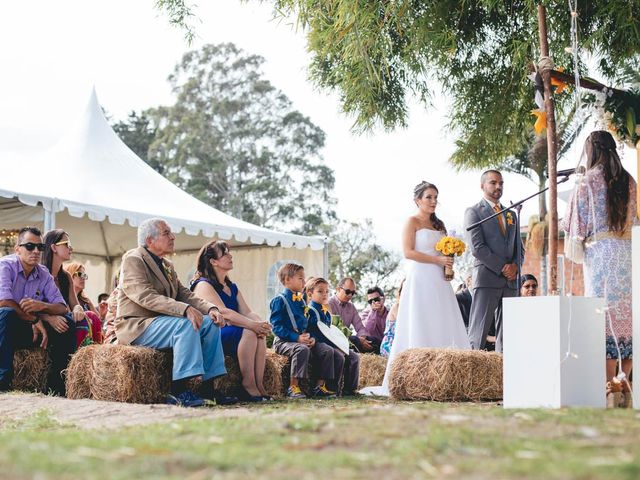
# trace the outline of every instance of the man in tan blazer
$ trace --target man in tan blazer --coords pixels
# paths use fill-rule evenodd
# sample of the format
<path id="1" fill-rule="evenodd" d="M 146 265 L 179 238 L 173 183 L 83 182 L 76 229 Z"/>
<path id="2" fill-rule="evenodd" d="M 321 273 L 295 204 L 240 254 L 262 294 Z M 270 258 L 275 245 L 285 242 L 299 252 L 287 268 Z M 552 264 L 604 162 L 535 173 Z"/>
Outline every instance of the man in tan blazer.
<path id="1" fill-rule="evenodd" d="M 203 399 L 188 390 L 186 379 L 202 375 L 204 396 L 216 397 L 217 403 L 230 403 L 232 398 L 214 396 L 212 378 L 226 374 L 219 330 L 225 323 L 216 306 L 195 296 L 181 284 L 172 263 L 164 257 L 174 252 L 175 237 L 167 223 L 160 218 L 152 218 L 141 223 L 138 229 L 138 248 L 128 251 L 123 257 L 119 288 L 115 326 L 118 343 L 145 346 L 158 349 L 173 349 L 172 393 L 166 403 L 192 407 L 204 405 Z"/>

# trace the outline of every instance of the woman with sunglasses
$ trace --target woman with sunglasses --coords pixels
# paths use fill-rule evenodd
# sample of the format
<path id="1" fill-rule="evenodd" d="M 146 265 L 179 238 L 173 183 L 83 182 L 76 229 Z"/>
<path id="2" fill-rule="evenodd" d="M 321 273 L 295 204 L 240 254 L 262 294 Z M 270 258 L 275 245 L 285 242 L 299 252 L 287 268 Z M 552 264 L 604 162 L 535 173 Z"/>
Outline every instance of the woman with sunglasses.
<path id="1" fill-rule="evenodd" d="M 73 251 L 68 234 L 63 229 L 56 229 L 47 232 L 43 237 L 44 245 L 44 250 L 42 254 L 41 264 L 47 267 L 71 312 L 72 319 L 76 323 L 85 318 L 83 309 L 79 304 L 75 293 L 71 276 L 63 269 L 63 263 L 70 260 Z M 60 333 L 66 331 L 68 327 L 66 323 L 62 322 L 60 317 L 45 317 L 45 320 L 49 322 L 53 329 Z"/>
<path id="2" fill-rule="evenodd" d="M 238 288 L 229 278 L 228 274 L 233 268 L 233 259 L 228 244 L 223 241 L 211 241 L 202 247 L 198 255 L 196 271 L 190 289 L 199 297 L 216 305 L 227 322 L 220 332 L 224 354 L 237 357 L 242 378 L 242 385 L 237 396 L 243 401 L 258 402 L 270 399 L 263 385 L 263 381 L 266 358 L 266 343 L 265 338 L 271 331 L 271 324 L 263 320 L 250 309 Z"/>
<path id="3" fill-rule="evenodd" d="M 84 312 L 84 319 L 78 322 L 76 326 L 77 346 L 79 347 L 95 343 L 102 343 L 102 323 L 99 314 L 97 310 L 89 298 L 85 295 L 84 291 L 88 277 L 82 264 L 75 262 L 67 264 L 64 268 L 67 273 L 71 276 L 75 293 L 79 303 Z"/>

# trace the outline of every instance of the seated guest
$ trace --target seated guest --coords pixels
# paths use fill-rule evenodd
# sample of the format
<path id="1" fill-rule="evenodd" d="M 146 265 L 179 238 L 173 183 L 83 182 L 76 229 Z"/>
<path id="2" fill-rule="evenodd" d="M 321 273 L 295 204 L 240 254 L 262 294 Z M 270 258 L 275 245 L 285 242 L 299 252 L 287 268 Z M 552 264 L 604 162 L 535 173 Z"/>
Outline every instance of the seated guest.
<path id="1" fill-rule="evenodd" d="M 65 316 L 68 310 L 64 300 L 46 267 L 40 265 L 41 254 L 45 248 L 40 230 L 33 227 L 24 227 L 19 232 L 14 254 L 0 258 L 0 392 L 10 389 L 13 375 L 13 356 L 15 349 L 38 346 L 48 349 L 51 365 L 47 385 L 48 391 L 57 395 L 65 395 L 65 385 L 61 372 L 67 368 L 70 356 L 75 350 L 75 326 L 70 316 Z M 42 318 L 46 314 L 50 323 L 43 324 Z"/>
<path id="2" fill-rule="evenodd" d="M 525 274 L 521 276 L 520 284 L 521 284 L 520 292 L 520 296 L 537 296 L 538 282 L 535 276 L 531 274 Z"/>
<path id="3" fill-rule="evenodd" d="M 337 392 L 340 388 L 341 381 L 344 376 L 344 383 L 343 396 L 350 396 L 355 395 L 358 388 L 359 376 L 359 357 L 358 353 L 352 350 L 346 355 L 322 334 L 317 324 L 321 322 L 330 327 L 332 323 L 331 312 L 328 307 L 329 289 L 329 283 L 324 279 L 319 277 L 317 278 L 311 278 L 305 285 L 305 291 L 309 298 L 308 309 L 306 313 L 308 324 L 308 330 L 311 336 L 318 342 L 324 343 L 333 349 L 333 363 L 334 367 L 333 384 L 329 386 Z"/>
<path id="4" fill-rule="evenodd" d="M 470 274 L 464 283 L 460 284 L 456 292 L 456 298 L 461 314 L 466 329 L 468 329 L 470 312 L 471 311 L 472 297 L 471 291 L 472 289 L 472 278 Z"/>
<path id="5" fill-rule="evenodd" d="M 356 335 L 350 337 L 350 340 L 358 352 L 366 353 L 373 352 L 375 348 L 367 336 L 367 332 L 355 306 L 351 301 L 356 292 L 356 286 L 353 278 L 342 278 L 338 284 L 336 292 L 329 300 L 329 306 L 333 315 L 339 315 L 342 321 L 346 327 L 351 328 L 356 331 Z"/>
<path id="6" fill-rule="evenodd" d="M 285 288 L 283 293 L 272 299 L 270 303 L 270 320 L 275 336 L 273 346 L 276 353 L 291 358 L 290 382 L 287 392 L 288 397 L 294 399 L 306 398 L 299 385 L 299 380 L 308 378 L 308 368 L 310 360 L 315 362 L 319 378 L 312 394 L 318 397 L 335 397 L 335 392 L 327 389 L 326 382 L 334 379 L 334 353 L 332 348 L 325 344 L 316 341 L 307 331 L 308 323 L 305 313 L 305 305 L 302 292 L 305 286 L 304 267 L 294 263 L 288 263 L 281 266 L 278 271 L 278 276 L 281 283 Z"/>
<path id="7" fill-rule="evenodd" d="M 79 303 L 74 290 L 73 281 L 70 275 L 63 268 L 63 263 L 70 260 L 73 249 L 68 235 L 63 229 L 56 229 L 47 232 L 43 237 L 45 249 L 42 255 L 42 264 L 47 267 L 71 312 L 74 322 L 78 323 L 85 319 L 84 309 Z M 46 315 L 42 317 L 45 322 L 49 321 Z"/>
<path id="8" fill-rule="evenodd" d="M 368 306 L 364 311 L 361 317 L 365 330 L 365 336 L 369 341 L 373 348 L 373 353 L 380 354 L 380 345 L 383 338 L 386 325 L 386 319 L 389 311 L 385 305 L 385 297 L 381 288 L 376 286 L 367 290 L 367 298 Z"/>
<path id="9" fill-rule="evenodd" d="M 119 270 L 114 279 L 113 289 L 107 301 L 107 310 L 103 325 L 104 334 L 103 335 L 103 343 L 117 343 L 117 340 L 115 330 L 115 320 L 117 312 L 117 301 L 119 293 L 119 278 L 120 274 Z"/>
<path id="10" fill-rule="evenodd" d="M 257 402 L 270 399 L 263 385 L 264 372 L 266 359 L 266 335 L 271 332 L 271 324 L 263 320 L 249 307 L 235 283 L 230 280 L 228 274 L 233 268 L 233 258 L 228 244 L 223 241 L 212 241 L 203 246 L 198 256 L 196 271 L 190 288 L 196 296 L 217 305 L 227 324 L 221 330 L 221 337 L 224 354 L 237 358 L 242 377 L 242 384 L 239 397 L 246 401 Z"/>
<path id="11" fill-rule="evenodd" d="M 172 263 L 164 257 L 174 252 L 175 237 L 167 223 L 158 217 L 143 221 L 138 228 L 138 247 L 125 253 L 122 260 L 115 327 L 118 343 L 144 346 L 163 350 L 171 348 L 173 352 L 173 365 L 171 395 L 167 399 L 167 403 L 189 407 L 203 406 L 204 400 L 188 390 L 187 379 L 202 376 L 202 388 L 205 398 L 214 399 L 220 404 L 231 402 L 233 398 L 215 395 L 212 379 L 226 373 L 220 337 L 220 327 L 224 325 L 224 320 L 215 305 L 199 298 L 181 284 Z"/>
<path id="12" fill-rule="evenodd" d="M 404 279 L 401 283 L 397 294 L 396 301 L 392 306 L 387 317 L 383 338 L 380 347 L 380 355 L 388 359 L 395 335 L 396 323 L 401 295 L 402 290 L 404 283 Z"/>
<path id="13" fill-rule="evenodd" d="M 72 262 L 64 267 L 65 271 L 71 276 L 75 294 L 81 307 L 83 308 L 85 317 L 80 322 L 76 322 L 76 335 L 78 348 L 84 346 L 94 343 L 102 343 L 102 322 L 98 313 L 95 307 L 91 301 L 84 293 L 85 284 L 88 277 L 82 264 L 76 262 Z"/>
<path id="14" fill-rule="evenodd" d="M 105 317 L 107 313 L 108 309 L 108 300 L 110 295 L 106 293 L 101 293 L 98 297 L 97 311 L 103 324 L 103 329 L 104 327 Z"/>

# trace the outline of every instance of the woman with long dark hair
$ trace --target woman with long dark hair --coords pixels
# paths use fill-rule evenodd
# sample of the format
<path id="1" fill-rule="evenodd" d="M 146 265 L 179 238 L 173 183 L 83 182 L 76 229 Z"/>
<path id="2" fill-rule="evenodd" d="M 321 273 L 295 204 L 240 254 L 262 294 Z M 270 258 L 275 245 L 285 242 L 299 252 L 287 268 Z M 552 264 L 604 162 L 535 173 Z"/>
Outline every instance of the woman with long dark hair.
<path id="1" fill-rule="evenodd" d="M 407 267 L 407 274 L 402 291 L 402 299 L 399 303 L 394 339 L 391 348 L 382 387 L 365 388 L 362 393 L 370 393 L 380 395 L 389 395 L 388 388 L 391 365 L 398 354 L 407 349 L 424 347 L 470 349 L 470 344 L 454 292 L 449 282 L 445 279 L 443 266 L 452 266 L 453 259 L 436 251 L 435 246 L 446 233 L 445 225 L 437 216 L 435 212 L 438 202 L 439 191 L 435 185 L 423 181 L 414 188 L 413 199 L 417 207 L 417 212 L 406 221 L 402 236 L 403 249 Z"/>
<path id="2" fill-rule="evenodd" d="M 227 323 L 221 330 L 222 345 L 225 355 L 237 357 L 242 377 L 242 387 L 238 393 L 241 400 L 256 402 L 270 398 L 263 385 L 263 381 L 266 358 L 266 336 L 271 330 L 271 324 L 263 320 L 249 307 L 235 283 L 231 282 L 228 275 L 233 268 L 233 258 L 228 244 L 223 241 L 212 241 L 202 247 L 198 256 L 195 276 L 191 284 L 191 289 L 197 296 L 218 306 Z"/>
<path id="3" fill-rule="evenodd" d="M 637 223 L 636 182 L 622 166 L 613 137 L 608 131 L 593 131 L 587 139 L 584 148 L 585 175 L 578 180 L 570 199 L 562 226 L 566 232 L 565 243 L 574 247 L 566 251 L 574 261 L 584 262 L 585 296 L 605 298 L 607 302 L 606 321 L 606 348 L 607 380 L 611 381 L 616 373 L 616 365 L 618 361 L 628 380 L 632 365 L 631 227 Z"/>
<path id="4" fill-rule="evenodd" d="M 54 229 L 46 233 L 43 238 L 45 248 L 42 254 L 41 264 L 47 267 L 71 312 L 73 321 L 77 323 L 85 318 L 84 311 L 79 303 L 75 292 L 71 275 L 66 272 L 63 267 L 63 263 L 70 260 L 73 250 L 69 236 L 63 229 Z M 52 327 L 59 333 L 67 329 L 59 317 L 58 317 L 50 319 Z"/>

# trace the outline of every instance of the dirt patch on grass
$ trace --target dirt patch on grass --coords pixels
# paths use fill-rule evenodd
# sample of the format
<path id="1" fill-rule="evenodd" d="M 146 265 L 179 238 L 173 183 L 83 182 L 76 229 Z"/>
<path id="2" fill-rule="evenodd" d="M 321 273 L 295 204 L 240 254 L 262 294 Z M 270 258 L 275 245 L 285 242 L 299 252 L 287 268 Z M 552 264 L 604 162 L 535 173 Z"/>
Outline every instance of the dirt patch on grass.
<path id="1" fill-rule="evenodd" d="M 185 408 L 162 404 L 134 404 L 89 400 L 76 400 L 39 394 L 16 393 L 0 394 L 0 425 L 5 421 L 18 421 L 31 416 L 37 412 L 44 410 L 50 411 L 50 417 L 58 422 L 86 429 L 115 429 L 127 426 L 169 422 L 178 419 L 235 417 L 247 415 L 251 410 L 242 406 L 231 408 L 210 407 L 194 408 Z"/>

